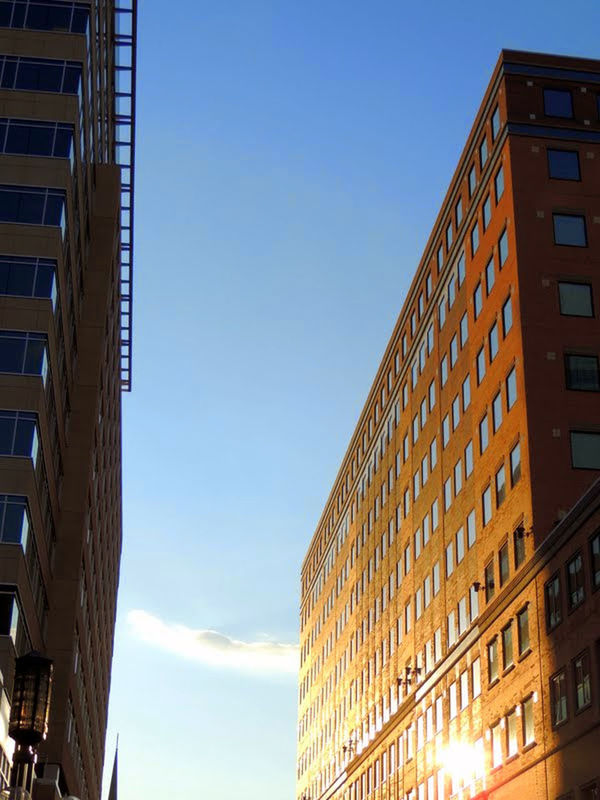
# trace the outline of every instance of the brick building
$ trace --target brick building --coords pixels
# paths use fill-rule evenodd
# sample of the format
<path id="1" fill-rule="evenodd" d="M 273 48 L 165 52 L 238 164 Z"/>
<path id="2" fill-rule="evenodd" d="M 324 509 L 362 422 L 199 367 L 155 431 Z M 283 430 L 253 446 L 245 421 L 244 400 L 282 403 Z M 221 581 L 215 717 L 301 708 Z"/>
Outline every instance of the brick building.
<path id="1" fill-rule="evenodd" d="M 438 800 L 453 797 L 599 798 L 600 719 L 600 375 L 598 357 L 600 346 L 600 61 L 503 51 L 496 67 L 302 567 L 297 798 L 349 800 Z"/>
<path id="2" fill-rule="evenodd" d="M 51 799 L 68 793 L 84 800 L 100 799 L 121 544 L 121 391 L 130 385 L 130 352 L 135 30 L 135 0 L 61 0 L 3 0 L 0 4 L 0 740 L 0 788 L 6 785 L 13 743 L 6 735 L 15 657 L 35 648 L 54 659 L 54 682 L 48 737 L 41 747 L 35 796 Z"/>

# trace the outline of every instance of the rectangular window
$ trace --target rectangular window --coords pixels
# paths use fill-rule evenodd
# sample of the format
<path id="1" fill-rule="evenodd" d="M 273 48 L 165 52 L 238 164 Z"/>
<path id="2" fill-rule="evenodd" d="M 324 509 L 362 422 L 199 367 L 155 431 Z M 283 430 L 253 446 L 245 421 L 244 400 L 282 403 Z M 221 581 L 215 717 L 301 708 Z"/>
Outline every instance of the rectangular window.
<path id="1" fill-rule="evenodd" d="M 505 469 L 503 464 L 496 473 L 495 478 L 496 500 L 496 507 L 499 508 L 504 501 L 506 494 L 506 490 Z"/>
<path id="2" fill-rule="evenodd" d="M 476 320 L 480 314 L 482 310 L 482 306 L 483 298 L 481 284 L 478 284 L 475 289 L 473 294 L 474 312 L 474 316 Z"/>
<path id="3" fill-rule="evenodd" d="M 496 106 L 493 112 L 491 119 L 491 129 L 492 141 L 495 141 L 499 133 L 500 129 L 500 114 L 498 106 Z"/>
<path id="4" fill-rule="evenodd" d="M 467 375 L 462 385 L 462 392 L 463 412 L 465 412 L 469 406 L 471 401 L 470 382 L 470 375 Z"/>
<path id="5" fill-rule="evenodd" d="M 502 648 L 503 668 L 504 672 L 514 664 L 513 651 L 512 623 L 502 629 Z"/>
<path id="6" fill-rule="evenodd" d="M 28 457 L 36 462 L 39 449 L 39 441 L 37 429 L 37 414 L 20 411 L 6 411 L 0 411 L 0 455 Z"/>
<path id="7" fill-rule="evenodd" d="M 455 333 L 451 340 L 450 345 L 450 365 L 452 369 L 455 366 L 458 358 L 458 341 L 457 336 Z"/>
<path id="8" fill-rule="evenodd" d="M 486 294 L 489 295 L 494 285 L 495 281 L 494 260 L 493 255 L 489 260 L 486 266 L 485 271 Z"/>
<path id="9" fill-rule="evenodd" d="M 495 358 L 498 353 L 499 347 L 499 343 L 498 326 L 495 322 L 488 334 L 489 352 L 490 362 L 492 362 Z"/>
<path id="10" fill-rule="evenodd" d="M 476 540 L 476 524 L 475 511 L 471 510 L 467 517 L 467 545 L 469 549 L 473 546 Z"/>
<path id="11" fill-rule="evenodd" d="M 429 408 L 430 413 L 435 406 L 436 400 L 435 378 L 430 384 L 428 390 Z"/>
<path id="12" fill-rule="evenodd" d="M 446 248 L 449 253 L 452 244 L 453 238 L 453 231 L 452 222 L 450 221 L 446 229 Z"/>
<path id="13" fill-rule="evenodd" d="M 12 256 L 0 256 L 0 295 L 45 298 L 51 299 L 54 308 L 56 301 L 57 295 L 56 276 L 57 263 L 55 260 L 38 258 L 27 258 Z"/>
<path id="14" fill-rule="evenodd" d="M 469 197 L 471 197 L 475 191 L 477 182 L 476 177 L 476 170 L 474 165 L 470 170 L 468 175 L 468 179 Z"/>
<path id="15" fill-rule="evenodd" d="M 508 239 L 507 232 L 508 231 L 504 230 L 500 237 L 498 242 L 499 264 L 500 270 L 503 267 L 508 257 Z"/>
<path id="16" fill-rule="evenodd" d="M 600 588 L 600 532 L 597 532 L 591 539 L 589 544 L 590 552 L 591 582 L 594 590 Z"/>
<path id="17" fill-rule="evenodd" d="M 479 597 L 477 587 L 471 585 L 469 590 L 470 606 L 470 618 L 472 623 L 478 615 L 479 611 Z"/>
<path id="18" fill-rule="evenodd" d="M 458 428 L 460 421 L 460 399 L 458 395 L 454 399 L 452 405 L 452 428 L 454 432 Z"/>
<path id="19" fill-rule="evenodd" d="M 500 767 L 503 761 L 502 744 L 502 730 L 499 723 L 491 727 L 491 737 L 492 759 L 492 768 Z"/>
<path id="20" fill-rule="evenodd" d="M 463 284 L 466 276 L 466 264 L 464 252 L 459 256 L 457 264 L 457 280 L 459 288 Z"/>
<path id="21" fill-rule="evenodd" d="M 447 617 L 447 637 L 448 647 L 452 647 L 456 643 L 457 639 L 456 622 L 456 615 L 455 611 L 451 611 Z"/>
<path id="22" fill-rule="evenodd" d="M 444 355 L 440 363 L 440 378 L 441 386 L 444 387 L 448 379 L 448 360 L 446 355 Z"/>
<path id="23" fill-rule="evenodd" d="M 452 504 L 452 479 L 449 477 L 444 484 L 444 512 L 448 511 Z"/>
<path id="24" fill-rule="evenodd" d="M 477 384 L 480 385 L 485 375 L 486 370 L 485 350 L 483 346 L 477 353 L 476 362 Z"/>
<path id="25" fill-rule="evenodd" d="M 40 187 L 0 186 L 0 222 L 58 227 L 62 230 L 64 236 L 66 224 L 66 194 L 64 190 L 44 188 Z"/>
<path id="26" fill-rule="evenodd" d="M 519 526 L 513 533 L 514 553 L 515 569 L 518 569 L 525 560 L 526 553 L 525 548 L 525 533 L 523 526 Z"/>
<path id="27" fill-rule="evenodd" d="M 583 603 L 584 599 L 584 586 L 583 563 L 581 552 L 577 552 L 574 557 L 567 562 L 567 577 L 568 599 L 569 610 L 573 610 Z"/>
<path id="28" fill-rule="evenodd" d="M 575 705 L 575 711 L 579 712 L 591 704 L 590 664 L 589 652 L 586 650 L 577 656 L 573 661 L 573 674 Z"/>
<path id="29" fill-rule="evenodd" d="M 485 567 L 484 574 L 485 588 L 486 602 L 489 602 L 493 597 L 495 593 L 494 568 L 493 561 L 490 561 Z"/>
<path id="30" fill-rule="evenodd" d="M 426 298 L 429 299 L 431 295 L 432 291 L 432 279 L 431 272 L 427 273 L 425 289 L 426 294 Z"/>
<path id="31" fill-rule="evenodd" d="M 598 356 L 574 354 L 565 354 L 566 388 L 571 390 L 588 391 L 600 391 L 600 374 Z"/>
<path id="32" fill-rule="evenodd" d="M 445 448 L 448 444 L 450 436 L 450 426 L 449 415 L 446 415 L 443 420 L 442 425 L 442 440 L 443 448 Z"/>
<path id="33" fill-rule="evenodd" d="M 488 683 L 491 684 L 495 682 L 498 678 L 498 662 L 497 637 L 487 644 L 488 672 Z"/>
<path id="34" fill-rule="evenodd" d="M 473 660 L 471 667 L 471 673 L 472 687 L 473 699 L 477 698 L 481 693 L 481 669 L 480 658 L 478 657 Z"/>
<path id="35" fill-rule="evenodd" d="M 501 548 L 499 552 L 499 566 L 500 586 L 505 585 L 509 578 L 509 570 L 510 566 L 509 561 L 509 552 L 508 541 Z"/>
<path id="36" fill-rule="evenodd" d="M 483 227 L 484 233 L 487 229 L 491 221 L 492 212 L 491 199 L 488 194 L 483 203 L 482 210 L 482 215 Z"/>
<path id="37" fill-rule="evenodd" d="M 497 173 L 494 180 L 495 189 L 495 193 L 496 205 L 500 200 L 504 191 L 504 174 L 502 166 Z"/>
<path id="38" fill-rule="evenodd" d="M 572 98 L 570 90 L 544 89 L 543 95 L 544 103 L 544 113 L 546 116 L 566 118 L 573 118 L 573 112 Z"/>
<path id="39" fill-rule="evenodd" d="M 454 546 L 452 541 L 447 546 L 445 551 L 446 569 L 446 577 L 450 577 L 454 570 Z"/>
<path id="40" fill-rule="evenodd" d="M 570 437 L 571 443 L 572 464 L 574 468 L 587 469 L 600 469 L 600 433 L 596 432 L 571 431 Z"/>
<path id="41" fill-rule="evenodd" d="M 510 295 L 505 302 L 502 308 L 503 337 L 505 338 L 512 327 L 513 320 L 512 309 L 512 301 Z"/>
<path id="42" fill-rule="evenodd" d="M 479 149 L 479 153 L 480 167 L 482 171 L 488 159 L 488 151 L 487 140 L 485 136 L 480 145 Z"/>
<path id="43" fill-rule="evenodd" d="M 432 572 L 433 594 L 435 597 L 439 592 L 441 587 L 440 578 L 440 566 L 439 561 L 434 564 Z"/>
<path id="44" fill-rule="evenodd" d="M 559 301 L 560 313 L 564 315 L 589 317 L 593 317 L 594 313 L 592 295 L 592 288 L 590 284 L 584 283 L 559 282 Z"/>
<path id="45" fill-rule="evenodd" d="M 482 512 L 483 526 L 487 525 L 491 521 L 492 515 L 492 505 L 491 488 L 489 485 L 482 494 Z"/>
<path id="46" fill-rule="evenodd" d="M 454 470 L 454 493 L 456 497 L 462 489 L 463 482 L 462 473 L 462 461 L 460 458 L 455 465 Z"/>
<path id="47" fill-rule="evenodd" d="M 458 711 L 457 692 L 457 686 L 456 682 L 452 682 L 449 687 L 449 719 L 454 719 L 457 715 Z"/>
<path id="48" fill-rule="evenodd" d="M 560 577 L 557 572 L 545 585 L 545 601 L 546 623 L 549 631 L 557 627 L 562 622 L 562 609 L 560 583 Z"/>
<path id="49" fill-rule="evenodd" d="M 77 61 L 68 61 L 5 55 L 0 57 L 0 64 L 1 88 L 41 92 L 50 92 L 76 95 L 80 89 L 82 70 L 82 63 Z"/>
<path id="50" fill-rule="evenodd" d="M 444 254 L 443 249 L 443 245 L 440 245 L 437 252 L 437 265 L 438 275 L 441 271 L 443 266 L 443 256 Z"/>
<path id="51" fill-rule="evenodd" d="M 493 432 L 496 433 L 500 427 L 502 423 L 502 401 L 501 392 L 498 392 L 495 396 L 492 402 L 492 424 Z"/>
<path id="52" fill-rule="evenodd" d="M 463 216 L 462 202 L 462 198 L 459 198 L 456 204 L 455 209 L 455 215 L 456 227 L 458 231 L 458 229 L 462 220 Z"/>
<path id="53" fill-rule="evenodd" d="M 472 474 L 474 465 L 473 458 L 473 449 L 472 440 L 470 440 L 467 445 L 464 452 L 465 460 L 465 478 L 467 478 Z"/>
<path id="54" fill-rule="evenodd" d="M 554 149 L 547 149 L 549 177 L 555 179 L 580 181 L 579 159 L 577 151 L 558 150 Z"/>
<path id="55" fill-rule="evenodd" d="M 476 222 L 471 231 L 471 255 L 473 258 L 476 253 L 479 246 L 479 232 L 478 223 Z"/>
<path id="56" fill-rule="evenodd" d="M 13 544 L 20 544 L 25 551 L 26 549 L 29 536 L 30 524 L 30 517 L 27 497 L 23 496 L 9 495 L 0 495 L 0 541 L 4 543 Z"/>
<path id="57" fill-rule="evenodd" d="M 517 614 L 518 644 L 518 650 L 519 656 L 523 656 L 530 648 L 529 626 L 528 613 L 528 606 L 523 607 Z"/>
<path id="58" fill-rule="evenodd" d="M 456 544 L 456 558 L 457 564 L 461 563 L 464 558 L 465 553 L 464 534 L 464 528 L 460 527 L 456 534 L 455 538 Z"/>
<path id="59" fill-rule="evenodd" d="M 466 312 L 461 318 L 460 325 L 460 345 L 461 349 L 464 347 L 468 339 L 468 316 Z"/>
<path id="60" fill-rule="evenodd" d="M 436 498 L 433 502 L 431 508 L 432 531 L 434 531 L 438 528 L 439 522 L 439 510 L 438 499 Z"/>
<path id="61" fill-rule="evenodd" d="M 534 742 L 534 722 L 533 695 L 523 701 L 522 708 L 523 732 L 523 745 L 526 746 Z"/>
<path id="62" fill-rule="evenodd" d="M 565 722 L 568 716 L 567 705 L 566 671 L 563 669 L 550 678 L 550 696 L 552 726 L 556 727 Z"/>
<path id="63" fill-rule="evenodd" d="M 437 438 L 434 438 L 431 443 L 429 451 L 430 459 L 430 469 L 433 470 L 437 464 Z"/>
<path id="64" fill-rule="evenodd" d="M 509 412 L 515 404 L 517 397 L 516 372 L 514 366 L 506 378 L 506 387 L 507 407 Z"/>
<path id="65" fill-rule="evenodd" d="M 516 755 L 518 751 L 517 728 L 517 714 L 515 709 L 507 715 L 506 722 L 507 752 L 507 757 L 510 758 Z"/>
<path id="66" fill-rule="evenodd" d="M 510 454 L 511 486 L 514 487 L 521 477 L 521 466 L 520 443 L 517 443 L 511 451 Z"/>
<path id="67" fill-rule="evenodd" d="M 585 219 L 583 215 L 553 213 L 554 241 L 556 245 L 583 247 L 587 247 L 587 240 Z"/>
<path id="68" fill-rule="evenodd" d="M 480 450 L 480 454 L 483 454 L 487 448 L 489 443 L 488 424 L 488 418 L 486 414 L 480 422 L 479 425 L 479 434 Z"/>
<path id="69" fill-rule="evenodd" d="M 434 327 L 432 322 L 427 331 L 427 354 L 430 355 L 434 348 Z"/>

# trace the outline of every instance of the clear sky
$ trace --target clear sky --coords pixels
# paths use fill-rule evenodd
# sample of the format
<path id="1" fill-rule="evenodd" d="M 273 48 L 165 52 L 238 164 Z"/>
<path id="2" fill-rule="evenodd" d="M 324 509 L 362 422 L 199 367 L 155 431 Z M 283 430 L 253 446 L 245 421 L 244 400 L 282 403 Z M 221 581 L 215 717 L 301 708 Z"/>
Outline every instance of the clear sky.
<path id="1" fill-rule="evenodd" d="M 116 733 L 120 733 L 120 800 L 209 798 L 213 800 L 289 800 L 294 797 L 299 579 L 301 563 L 501 47 L 599 57 L 600 3 L 596 0 L 444 1 L 268 0 L 140 0 L 139 19 L 133 394 L 124 396 L 124 542 L 107 755 L 111 762 Z"/>

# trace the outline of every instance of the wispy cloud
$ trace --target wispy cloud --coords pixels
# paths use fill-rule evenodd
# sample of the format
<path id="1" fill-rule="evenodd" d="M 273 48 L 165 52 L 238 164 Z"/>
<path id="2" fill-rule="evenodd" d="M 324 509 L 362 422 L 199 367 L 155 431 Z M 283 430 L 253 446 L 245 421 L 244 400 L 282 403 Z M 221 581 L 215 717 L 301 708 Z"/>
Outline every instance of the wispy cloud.
<path id="1" fill-rule="evenodd" d="M 191 660 L 214 666 L 258 672 L 296 673 L 299 665 L 299 645 L 270 641 L 246 642 L 234 639 L 214 630 L 194 629 L 178 624 L 167 622 L 142 610 L 132 610 L 126 615 L 131 632 L 139 639 L 151 645 Z"/>

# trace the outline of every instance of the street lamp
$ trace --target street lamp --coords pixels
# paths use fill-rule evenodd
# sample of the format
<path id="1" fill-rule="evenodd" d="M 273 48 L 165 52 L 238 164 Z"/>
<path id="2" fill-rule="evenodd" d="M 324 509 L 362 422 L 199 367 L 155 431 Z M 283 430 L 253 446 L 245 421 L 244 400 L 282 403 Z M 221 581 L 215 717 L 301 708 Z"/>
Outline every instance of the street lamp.
<path id="1" fill-rule="evenodd" d="M 46 736 L 47 732 L 52 680 L 52 661 L 35 650 L 15 660 L 15 673 L 9 727 L 9 734 L 16 742 L 10 785 L 9 797 L 20 800 L 28 797 L 32 790 L 35 764 L 37 759 L 37 747 Z"/>

